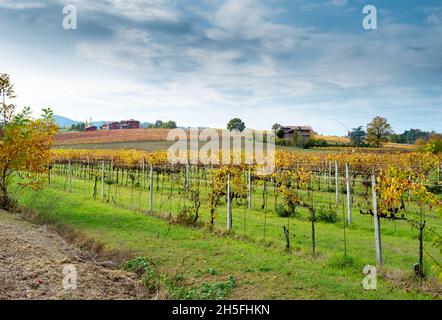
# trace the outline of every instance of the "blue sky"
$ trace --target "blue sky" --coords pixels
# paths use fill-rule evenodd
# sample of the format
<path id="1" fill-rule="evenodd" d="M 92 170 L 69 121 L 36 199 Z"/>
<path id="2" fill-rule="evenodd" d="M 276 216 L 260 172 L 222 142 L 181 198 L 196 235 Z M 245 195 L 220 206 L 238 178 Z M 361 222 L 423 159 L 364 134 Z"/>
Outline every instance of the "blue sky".
<path id="1" fill-rule="evenodd" d="M 134 118 L 144 121 L 176 119 L 178 125 L 223 127 L 231 117 L 241 117 L 249 127 L 259 129 L 269 128 L 275 122 L 287 125 L 310 124 L 320 133 L 344 135 L 346 131 L 334 118 L 350 127 L 365 125 L 376 115 L 387 116 L 397 133 L 410 128 L 442 131 L 442 1 L 282 0 L 97 0 L 0 0 L 0 71 L 9 73 L 16 85 L 18 106 L 30 105 L 35 110 L 49 105 L 59 114 L 75 119 L 112 120 Z M 378 30 L 362 29 L 362 7 L 367 4 L 375 5 L 378 11 Z M 62 25 L 63 7 L 69 3 L 77 7 L 78 30 L 65 30 Z"/>

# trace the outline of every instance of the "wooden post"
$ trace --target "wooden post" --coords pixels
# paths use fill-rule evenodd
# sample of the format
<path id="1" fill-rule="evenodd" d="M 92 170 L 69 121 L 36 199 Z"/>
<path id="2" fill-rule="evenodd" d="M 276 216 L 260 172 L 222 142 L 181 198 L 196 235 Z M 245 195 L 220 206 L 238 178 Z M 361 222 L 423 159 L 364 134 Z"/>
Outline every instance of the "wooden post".
<path id="1" fill-rule="evenodd" d="M 352 222 L 352 205 L 351 198 L 350 179 L 349 165 L 350 164 L 346 163 L 346 181 L 347 201 L 348 219 L 348 224 L 351 224 Z"/>
<path id="2" fill-rule="evenodd" d="M 72 192 L 72 164 L 70 158 L 68 163 L 69 177 L 69 192 Z"/>
<path id="3" fill-rule="evenodd" d="M 150 198 L 150 212 L 153 213 L 153 166 L 154 165 L 150 164 L 150 178 L 149 182 Z"/>
<path id="4" fill-rule="evenodd" d="M 227 230 L 230 232 L 232 229 L 232 209 L 230 195 L 230 173 L 228 173 L 227 178 L 227 197 L 226 195 L 227 201 Z"/>
<path id="5" fill-rule="evenodd" d="M 102 200 L 104 200 L 105 196 L 105 180 L 104 182 L 105 174 L 105 162 L 103 159 L 102 164 L 102 168 L 101 183 L 102 189 L 101 187 L 102 191 L 101 189 Z"/>
<path id="6" fill-rule="evenodd" d="M 186 173 L 185 180 L 186 178 L 185 184 L 186 192 L 188 192 L 190 188 L 190 183 L 189 179 L 190 181 L 189 167 L 189 163 L 187 160 L 186 165 L 186 170 L 185 175 Z"/>
<path id="7" fill-rule="evenodd" d="M 248 175 L 248 208 L 251 209 L 252 207 L 252 181 L 251 172 L 249 168 Z"/>
<path id="8" fill-rule="evenodd" d="M 380 225 L 380 221 L 378 215 L 377 208 L 377 204 L 376 183 L 376 179 L 374 173 L 372 176 L 372 181 L 373 203 L 373 209 L 374 225 L 375 235 L 376 255 L 378 268 L 382 266 L 382 249 L 381 242 Z"/>
<path id="9" fill-rule="evenodd" d="M 336 204 L 339 204 L 339 172 L 338 161 L 335 161 L 335 180 L 336 198 Z"/>

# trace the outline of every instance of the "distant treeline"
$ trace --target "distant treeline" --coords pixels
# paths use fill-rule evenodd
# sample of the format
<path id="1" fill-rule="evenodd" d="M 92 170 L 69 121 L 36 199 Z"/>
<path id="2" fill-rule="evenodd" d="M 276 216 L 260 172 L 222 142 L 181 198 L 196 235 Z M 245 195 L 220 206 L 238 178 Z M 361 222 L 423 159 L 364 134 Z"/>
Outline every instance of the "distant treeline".
<path id="1" fill-rule="evenodd" d="M 397 134 L 393 133 L 389 137 L 390 142 L 396 143 L 407 144 L 415 144 L 417 140 L 421 139 L 424 140 L 428 140 L 431 136 L 436 135 L 437 135 L 434 131 L 430 132 L 426 131 L 423 131 L 419 129 L 410 129 L 401 134 Z"/>

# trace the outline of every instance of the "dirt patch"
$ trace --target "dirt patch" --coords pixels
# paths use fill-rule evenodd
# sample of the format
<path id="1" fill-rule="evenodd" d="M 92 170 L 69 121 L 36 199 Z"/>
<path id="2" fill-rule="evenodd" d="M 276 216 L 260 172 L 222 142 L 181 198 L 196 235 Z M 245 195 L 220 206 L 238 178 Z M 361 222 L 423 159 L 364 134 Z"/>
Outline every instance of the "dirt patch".
<path id="1" fill-rule="evenodd" d="M 0 299 L 149 299 L 153 298 L 140 284 L 135 274 L 128 273 L 117 269 L 115 264 L 111 261 L 101 261 L 90 259 L 90 253 L 80 249 L 68 243 L 54 231 L 47 227 L 30 223 L 21 216 L 0 210 Z M 77 290 L 63 289 L 63 268 L 67 265 L 74 265 L 77 275 Z"/>
<path id="2" fill-rule="evenodd" d="M 440 282 L 435 278 L 429 278 L 424 280 L 420 279 L 413 274 L 405 272 L 401 270 L 384 270 L 382 273 L 383 277 L 391 283 L 399 287 L 403 288 L 407 292 L 422 292 L 426 294 L 430 295 L 435 299 L 442 299 L 442 286 Z"/>

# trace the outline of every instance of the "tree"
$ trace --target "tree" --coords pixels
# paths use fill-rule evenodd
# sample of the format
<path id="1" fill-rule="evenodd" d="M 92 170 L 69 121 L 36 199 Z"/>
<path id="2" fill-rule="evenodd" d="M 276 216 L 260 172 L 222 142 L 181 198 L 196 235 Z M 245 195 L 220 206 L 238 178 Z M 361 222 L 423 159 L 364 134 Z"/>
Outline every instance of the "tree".
<path id="1" fill-rule="evenodd" d="M 442 153 L 442 135 L 436 134 L 432 134 L 428 141 L 427 140 L 419 139 L 415 142 L 417 146 L 419 151 L 429 153 L 435 154 Z"/>
<path id="2" fill-rule="evenodd" d="M 276 132 L 276 136 L 281 139 L 283 139 L 285 135 L 284 129 L 283 131 L 280 127 Z"/>
<path id="3" fill-rule="evenodd" d="M 71 129 L 70 127 L 70 131 L 85 131 L 86 125 L 86 123 L 78 123 L 76 124 L 72 124 Z"/>
<path id="4" fill-rule="evenodd" d="M 276 133 L 280 130 L 281 130 L 282 126 L 280 124 L 276 123 L 274 125 L 273 123 L 272 130 L 272 131 Z"/>
<path id="5" fill-rule="evenodd" d="M 379 116 L 376 116 L 367 126 L 367 142 L 374 146 L 378 148 L 382 146 L 387 141 L 389 136 L 392 132 L 392 126 L 388 123 L 387 119 Z"/>
<path id="6" fill-rule="evenodd" d="M 176 122 L 175 121 L 171 121 L 163 122 L 162 120 L 158 120 L 154 123 L 150 123 L 146 126 L 149 128 L 160 128 L 169 129 L 173 129 L 177 128 Z"/>
<path id="7" fill-rule="evenodd" d="M 165 123 L 163 123 L 162 128 L 170 129 L 174 129 L 177 128 L 176 122 L 174 121 L 169 121 Z"/>
<path id="8" fill-rule="evenodd" d="M 40 178 L 48 169 L 48 164 L 51 159 L 51 148 L 54 136 L 58 129 L 53 120 L 53 112 L 49 109 L 43 109 L 43 114 L 41 118 L 35 120 L 31 118 L 31 111 L 29 107 L 25 107 L 23 111 L 18 114 L 14 114 L 14 106 L 2 102 L 3 114 L 3 123 L 1 128 L 0 143 L 0 208 L 9 209 L 14 206 L 16 194 L 25 187 L 39 188 L 40 184 Z M 12 96 L 6 92 L 5 96 Z"/>
<path id="9" fill-rule="evenodd" d="M 0 94 L 2 99 L 1 110 L 0 126 L 5 126 L 6 122 L 11 120 L 13 113 L 15 109 L 15 105 L 11 104 L 7 105 L 6 103 L 6 99 L 13 99 L 16 97 L 14 92 L 13 85 L 10 81 L 9 75 L 5 73 L 0 73 Z"/>
<path id="10" fill-rule="evenodd" d="M 237 130 L 241 132 L 245 130 L 246 127 L 244 122 L 240 119 L 238 118 L 234 118 L 229 121 L 227 125 L 227 129 L 230 131 Z"/>
<path id="11" fill-rule="evenodd" d="M 360 126 L 360 127 L 352 129 L 350 133 L 349 132 L 350 143 L 355 146 L 362 146 L 367 136 L 366 132 L 364 131 L 362 126 Z"/>

